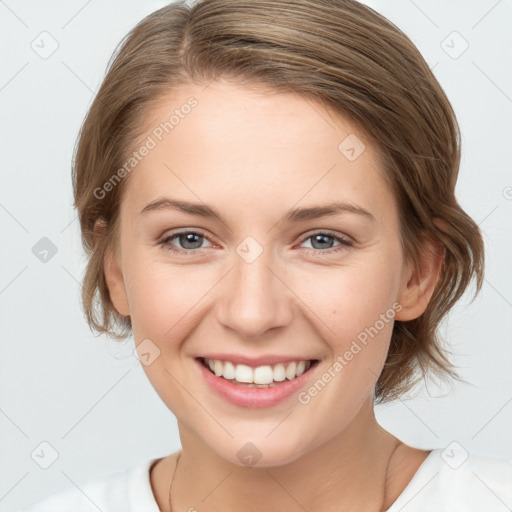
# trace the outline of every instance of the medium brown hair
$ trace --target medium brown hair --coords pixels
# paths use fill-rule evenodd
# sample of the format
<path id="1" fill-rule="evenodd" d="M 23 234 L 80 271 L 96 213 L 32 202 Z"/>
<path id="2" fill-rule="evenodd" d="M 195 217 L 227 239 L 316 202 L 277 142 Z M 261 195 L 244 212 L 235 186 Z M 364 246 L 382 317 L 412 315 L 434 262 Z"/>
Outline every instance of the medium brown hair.
<path id="1" fill-rule="evenodd" d="M 484 245 L 478 226 L 461 208 L 454 195 L 460 160 L 460 134 L 456 116 L 444 92 L 417 48 L 402 31 L 380 14 L 354 0 L 200 0 L 190 5 L 183 1 L 173 3 L 147 16 L 121 42 L 108 65 L 107 73 L 82 126 L 75 150 L 73 181 L 75 205 L 79 215 L 83 246 L 89 258 L 82 287 L 82 305 L 91 330 L 122 340 L 131 334 L 131 317 L 123 317 L 113 307 L 102 267 L 107 249 L 117 247 L 120 198 L 130 176 L 126 176 L 99 199 L 97 191 L 120 169 L 143 130 L 143 115 L 170 90 L 186 83 L 208 83 L 218 77 L 249 86 L 259 84 L 279 92 L 294 92 L 333 109 L 354 123 L 378 152 L 382 168 L 393 189 L 401 218 L 401 237 L 405 259 L 416 263 L 425 239 L 432 239 L 444 248 L 444 260 L 436 287 L 425 313 L 412 321 L 395 321 L 388 356 L 375 388 L 376 403 L 398 398 L 429 373 L 459 378 L 442 345 L 437 331 L 440 322 L 476 276 L 476 294 L 482 286 L 484 263 Z"/>

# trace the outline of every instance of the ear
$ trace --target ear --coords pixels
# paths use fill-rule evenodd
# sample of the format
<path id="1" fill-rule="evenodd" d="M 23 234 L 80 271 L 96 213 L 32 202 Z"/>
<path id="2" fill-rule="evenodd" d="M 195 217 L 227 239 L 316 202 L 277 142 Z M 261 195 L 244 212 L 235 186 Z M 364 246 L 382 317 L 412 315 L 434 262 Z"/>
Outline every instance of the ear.
<path id="1" fill-rule="evenodd" d="M 130 314 L 126 290 L 124 279 L 121 268 L 121 259 L 119 254 L 110 248 L 106 250 L 103 263 L 103 267 L 106 281 L 112 303 L 117 312 L 123 316 L 129 316 Z M 104 219 L 97 219 L 95 223 L 94 230 L 95 234 L 100 234 L 106 237 L 107 225 Z"/>
<path id="2" fill-rule="evenodd" d="M 417 267 L 412 263 L 407 266 L 398 298 L 398 302 L 402 305 L 402 309 L 394 315 L 396 320 L 405 321 L 411 320 L 419 317 L 426 309 L 429 303 L 439 279 L 444 257 L 444 248 L 441 243 L 427 236 L 419 252 Z"/>

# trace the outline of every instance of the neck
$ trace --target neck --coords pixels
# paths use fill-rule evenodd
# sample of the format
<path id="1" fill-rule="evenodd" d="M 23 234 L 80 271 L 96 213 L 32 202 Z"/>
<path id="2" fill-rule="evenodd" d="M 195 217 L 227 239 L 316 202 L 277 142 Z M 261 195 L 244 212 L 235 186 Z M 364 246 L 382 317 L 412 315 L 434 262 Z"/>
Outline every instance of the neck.
<path id="1" fill-rule="evenodd" d="M 173 482 L 172 497 L 174 510 L 193 510 L 191 506 L 206 512 L 221 510 L 233 512 L 241 509 L 270 512 L 293 509 L 336 511 L 354 510 L 367 511 L 386 510 L 391 504 L 385 477 L 393 473 L 392 466 L 388 464 L 398 440 L 379 426 L 374 416 L 373 403 L 369 401 L 360 410 L 352 422 L 340 434 L 289 463 L 280 466 L 262 467 L 247 467 L 229 462 L 212 451 L 192 432 L 178 421 L 182 446 L 182 452 Z"/>

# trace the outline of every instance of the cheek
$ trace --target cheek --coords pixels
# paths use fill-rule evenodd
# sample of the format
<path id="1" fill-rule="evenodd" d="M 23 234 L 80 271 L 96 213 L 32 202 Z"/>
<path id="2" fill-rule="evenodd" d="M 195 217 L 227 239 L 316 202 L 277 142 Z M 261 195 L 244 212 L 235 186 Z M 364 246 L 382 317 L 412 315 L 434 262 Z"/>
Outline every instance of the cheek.
<path id="1" fill-rule="evenodd" d="M 351 266 L 333 268 L 313 269 L 307 279 L 294 279 L 294 290 L 301 299 L 317 316 L 328 328 L 327 332 L 335 339 L 344 340 L 351 336 L 355 336 L 363 329 L 372 325 L 395 303 L 399 284 L 398 272 L 390 266 L 378 262 L 374 264 L 359 264 Z"/>
<path id="2" fill-rule="evenodd" d="M 381 372 L 387 355 L 395 317 L 397 310 L 396 295 L 399 282 L 399 268 L 392 264 L 393 258 L 387 258 L 382 254 L 377 258 L 369 258 L 356 264 L 342 267 L 318 269 L 310 274 L 307 279 L 295 280 L 297 287 L 293 289 L 314 314 L 309 316 L 310 320 L 316 327 L 328 349 L 330 360 L 329 373 L 336 376 L 332 390 L 351 390 L 350 394 L 364 396 L 370 391 Z"/>
<path id="3" fill-rule="evenodd" d="M 330 416 L 333 425 L 338 428 L 357 412 L 360 405 L 372 391 L 381 372 L 387 356 L 396 312 L 399 307 L 396 302 L 396 276 L 382 270 L 384 266 L 365 266 L 330 269 L 323 277 L 319 273 L 314 280 L 303 281 L 303 285 L 298 294 L 315 314 L 310 316 L 311 321 L 327 346 L 329 355 L 319 379 L 320 383 L 304 390 L 299 398 L 302 404 L 314 403 L 320 417 L 322 410 Z"/>
<path id="4" fill-rule="evenodd" d="M 128 290 L 134 337 L 137 341 L 144 338 L 154 339 L 157 344 L 160 340 L 173 338 L 184 330 L 194 315 L 196 308 L 201 308 L 201 303 L 215 283 L 215 276 L 210 272 L 205 272 L 200 266 L 168 265 L 141 256 L 133 258 L 129 273 L 129 281 Z"/>

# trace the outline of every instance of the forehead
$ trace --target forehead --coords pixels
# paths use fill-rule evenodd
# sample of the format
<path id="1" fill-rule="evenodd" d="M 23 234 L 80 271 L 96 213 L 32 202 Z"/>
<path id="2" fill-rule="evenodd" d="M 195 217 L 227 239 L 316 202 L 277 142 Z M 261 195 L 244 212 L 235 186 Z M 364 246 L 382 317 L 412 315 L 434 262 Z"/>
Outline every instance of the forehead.
<path id="1" fill-rule="evenodd" d="M 146 144 L 150 149 L 133 170 L 123 200 L 124 207 L 139 211 L 148 202 L 160 196 L 167 195 L 195 201 L 200 200 L 227 210 L 231 206 L 239 211 L 270 211 L 279 205 L 290 208 L 299 204 L 303 206 L 346 199 L 378 214 L 394 208 L 392 194 L 372 146 L 348 119 L 298 94 L 252 89 L 227 82 L 213 82 L 208 86 L 192 84 L 178 88 L 161 98 L 145 116 L 145 127 L 136 147 Z"/>

